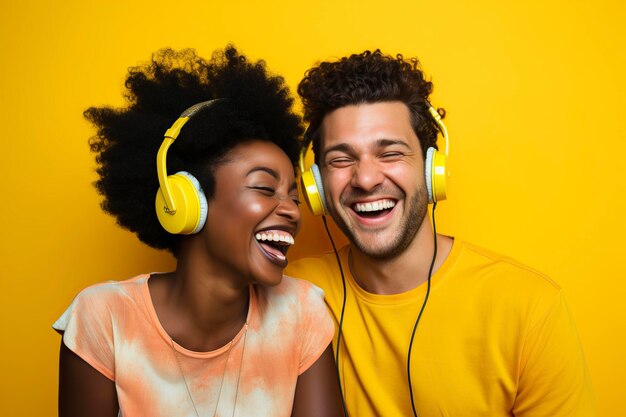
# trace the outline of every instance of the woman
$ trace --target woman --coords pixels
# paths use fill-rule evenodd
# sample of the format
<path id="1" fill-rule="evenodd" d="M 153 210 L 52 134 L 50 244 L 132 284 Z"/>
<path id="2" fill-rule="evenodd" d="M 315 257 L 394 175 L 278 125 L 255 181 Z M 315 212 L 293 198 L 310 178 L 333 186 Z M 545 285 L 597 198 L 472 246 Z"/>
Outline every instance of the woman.
<path id="1" fill-rule="evenodd" d="M 300 119 L 291 110 L 292 100 L 282 78 L 268 75 L 263 62 L 250 63 L 231 46 L 206 61 L 191 51 L 160 50 L 148 65 L 130 69 L 126 82 L 128 105 L 125 109 L 89 108 L 84 114 L 99 130 L 90 143 L 99 164 L 96 188 L 104 197 L 102 208 L 149 246 L 170 250 L 178 259 L 175 272 L 142 275 L 125 281 L 98 284 L 83 290 L 53 327 L 63 335 L 60 358 L 59 416 L 189 416 L 339 416 L 341 408 L 331 351 L 333 325 L 325 309 L 320 290 L 310 284 L 282 276 L 287 248 L 292 244 L 300 223 L 294 168 L 299 152 Z"/>

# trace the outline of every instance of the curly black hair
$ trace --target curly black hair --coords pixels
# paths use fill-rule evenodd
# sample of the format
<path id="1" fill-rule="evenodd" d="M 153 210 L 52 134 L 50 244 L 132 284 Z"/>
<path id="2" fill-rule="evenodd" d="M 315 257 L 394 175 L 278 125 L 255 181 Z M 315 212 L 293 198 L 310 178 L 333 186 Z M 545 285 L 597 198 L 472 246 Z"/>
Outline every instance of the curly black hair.
<path id="1" fill-rule="evenodd" d="M 433 87 L 432 83 L 426 80 L 417 58 L 405 58 L 399 53 L 395 57 L 381 53 L 378 49 L 373 52 L 367 50 L 359 54 L 354 54 L 332 62 L 323 62 L 307 71 L 297 90 L 302 99 L 304 107 L 304 120 L 310 124 L 304 137 L 306 145 L 312 142 L 316 160 L 318 164 L 320 142 L 319 129 L 326 115 L 336 109 L 349 105 L 393 101 L 403 102 L 409 109 L 413 129 L 420 142 L 424 157 L 429 147 L 437 148 L 436 141 L 438 129 L 437 125 L 428 111 L 429 106 L 428 99 Z M 438 109 L 439 114 L 444 117 L 446 112 L 442 109 Z"/>
<path id="2" fill-rule="evenodd" d="M 135 233 L 141 241 L 155 248 L 168 250 L 177 257 L 181 236 L 169 234 L 160 226 L 154 207 L 155 196 L 159 187 L 156 166 L 156 154 L 166 131 L 184 110 L 197 103 L 218 98 L 223 98 L 208 109 L 202 110 L 189 120 L 168 152 L 167 168 L 169 175 L 182 170 L 191 172 L 199 181 L 208 200 L 214 193 L 214 169 L 232 148 L 250 139 L 260 139 L 273 142 L 285 152 L 295 167 L 301 147 L 299 140 L 303 132 L 301 118 L 292 111 L 293 98 L 282 77 L 269 74 L 264 61 L 251 62 L 231 45 L 215 52 L 209 61 L 199 57 L 193 49 L 178 51 L 163 49 L 153 54 L 151 61 L 143 65 L 130 68 L 125 82 L 127 106 L 120 109 L 108 107 L 91 107 L 84 112 L 84 116 L 97 127 L 97 134 L 89 140 L 90 148 L 96 155 L 98 179 L 94 185 L 103 198 L 102 209 L 116 218 L 119 225 Z"/>

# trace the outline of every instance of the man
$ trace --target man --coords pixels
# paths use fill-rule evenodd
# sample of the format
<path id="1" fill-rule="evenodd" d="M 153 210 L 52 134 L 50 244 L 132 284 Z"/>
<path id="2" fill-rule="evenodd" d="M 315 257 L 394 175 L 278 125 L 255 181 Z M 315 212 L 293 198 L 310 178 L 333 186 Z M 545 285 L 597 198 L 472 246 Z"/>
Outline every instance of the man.
<path id="1" fill-rule="evenodd" d="M 417 60 L 368 51 L 332 62 L 325 62 L 308 71 L 298 90 L 304 102 L 305 120 L 310 123 L 306 138 L 311 140 L 321 180 L 320 191 L 326 209 L 349 239 L 349 245 L 339 250 L 339 266 L 334 252 L 293 262 L 287 270 L 288 275 L 305 278 L 324 289 L 329 309 L 341 329 L 338 349 L 338 369 L 348 413 L 353 416 L 595 416 L 594 400 L 580 342 L 561 288 L 547 277 L 508 258 L 451 237 L 435 234 L 427 213 L 429 198 L 425 176 L 425 156 L 428 149 L 436 146 L 437 130 L 442 130 L 427 100 L 433 85 L 424 79 Z"/>

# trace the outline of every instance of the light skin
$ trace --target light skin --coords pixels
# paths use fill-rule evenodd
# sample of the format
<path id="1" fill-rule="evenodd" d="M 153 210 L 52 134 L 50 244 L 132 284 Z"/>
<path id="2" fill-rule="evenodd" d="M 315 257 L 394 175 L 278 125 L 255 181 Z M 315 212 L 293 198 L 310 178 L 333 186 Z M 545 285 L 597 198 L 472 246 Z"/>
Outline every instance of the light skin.
<path id="1" fill-rule="evenodd" d="M 284 152 L 270 141 L 251 140 L 237 146 L 230 151 L 224 161 L 214 168 L 216 191 L 209 201 L 207 224 L 199 234 L 183 237 L 176 271 L 166 274 L 154 275 L 149 281 L 150 294 L 161 325 L 174 341 L 189 350 L 206 352 L 214 350 L 229 343 L 245 324 L 248 307 L 250 284 L 273 286 L 280 283 L 285 262 L 279 250 L 257 240 L 256 235 L 266 230 L 295 237 L 300 227 L 300 214 L 293 166 Z M 119 410 L 114 382 L 106 378 L 61 343 L 59 394 L 59 417 L 87 416 L 100 417 L 116 417 Z M 308 370 L 298 377 L 292 417 L 341 416 L 341 405 L 331 345 Z"/>
<path id="2" fill-rule="evenodd" d="M 408 291 L 426 282 L 434 251 L 433 230 L 427 214 L 427 195 L 424 177 L 424 157 L 417 137 L 411 126 L 409 110 L 402 102 L 378 102 L 341 107 L 326 115 L 321 125 L 320 168 L 328 208 L 333 218 L 350 240 L 350 268 L 359 285 L 368 292 L 379 294 L 396 294 Z M 452 248 L 452 238 L 437 234 L 438 249 L 433 272 L 440 267 Z"/>

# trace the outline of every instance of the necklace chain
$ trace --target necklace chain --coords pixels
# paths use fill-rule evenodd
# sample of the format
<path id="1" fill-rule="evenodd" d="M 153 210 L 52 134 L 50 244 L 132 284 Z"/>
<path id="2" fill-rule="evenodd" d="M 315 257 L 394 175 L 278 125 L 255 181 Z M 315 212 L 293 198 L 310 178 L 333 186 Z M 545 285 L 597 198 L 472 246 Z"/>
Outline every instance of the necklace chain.
<path id="1" fill-rule="evenodd" d="M 187 393 L 197 417 L 200 417 L 196 404 L 191 393 L 187 379 L 182 367 L 177 350 L 176 350 L 173 339 L 171 339 L 172 348 L 174 352 L 174 356 L 185 386 Z M 232 416 L 234 417 L 236 409 L 241 372 L 243 365 L 243 360 L 248 330 L 248 324 L 246 321 L 245 325 L 243 346 L 242 347 L 241 360 L 238 372 L 236 383 L 235 395 Z M 228 354 L 225 362 L 215 407 L 213 417 L 216 417 L 224 381 L 226 372 L 228 368 L 228 364 L 233 347 L 234 341 L 231 340 L 228 347 Z"/>

